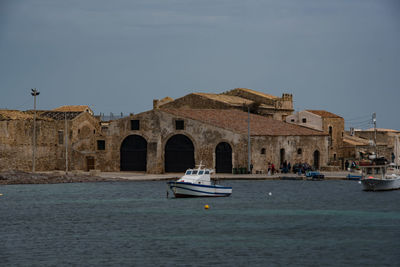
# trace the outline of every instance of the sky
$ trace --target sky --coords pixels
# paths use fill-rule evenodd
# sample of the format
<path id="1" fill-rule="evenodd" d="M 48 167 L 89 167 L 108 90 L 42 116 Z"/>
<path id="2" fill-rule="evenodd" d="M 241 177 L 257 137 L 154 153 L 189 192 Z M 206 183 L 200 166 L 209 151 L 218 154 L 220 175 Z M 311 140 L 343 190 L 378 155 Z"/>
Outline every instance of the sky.
<path id="1" fill-rule="evenodd" d="M 32 87 L 41 92 L 37 99 L 37 109 L 51 109 L 64 105 L 88 105 L 97 113 L 138 113 L 152 109 L 152 100 L 167 97 L 178 98 L 193 92 L 220 93 L 236 88 L 247 88 L 277 96 L 287 93 L 293 94 L 295 110 L 321 109 L 343 116 L 347 127 L 370 129 L 372 113 L 377 113 L 377 127 L 400 130 L 399 108 L 400 90 L 400 0 L 158 0 L 0 0 L 0 109 L 33 110 L 33 98 L 30 93 Z"/>

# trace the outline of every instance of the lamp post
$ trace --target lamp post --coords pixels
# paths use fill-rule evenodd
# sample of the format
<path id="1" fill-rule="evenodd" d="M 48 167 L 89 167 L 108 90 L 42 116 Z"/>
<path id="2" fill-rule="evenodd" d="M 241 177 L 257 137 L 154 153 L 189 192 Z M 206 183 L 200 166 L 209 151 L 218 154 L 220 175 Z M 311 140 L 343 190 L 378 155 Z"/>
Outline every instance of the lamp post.
<path id="1" fill-rule="evenodd" d="M 31 89 L 31 95 L 34 96 L 34 117 L 33 140 L 33 156 L 32 154 L 33 159 L 32 168 L 32 172 L 35 172 L 35 168 L 36 154 L 36 95 L 37 97 L 40 93 L 36 88 L 32 88 L 34 89 Z"/>

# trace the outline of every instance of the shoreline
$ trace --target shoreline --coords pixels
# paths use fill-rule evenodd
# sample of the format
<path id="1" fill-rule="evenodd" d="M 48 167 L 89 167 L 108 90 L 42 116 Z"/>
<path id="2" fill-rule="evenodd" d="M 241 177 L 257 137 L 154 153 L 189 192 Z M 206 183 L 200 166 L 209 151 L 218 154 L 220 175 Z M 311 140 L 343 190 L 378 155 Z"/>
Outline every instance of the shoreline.
<path id="1" fill-rule="evenodd" d="M 73 171 L 66 173 L 64 171 L 42 172 L 28 172 L 13 170 L 11 171 L 0 172 L 0 185 L 34 184 L 47 184 L 70 183 L 103 182 L 130 181 L 165 181 L 177 179 L 183 175 L 182 173 L 154 174 L 147 174 L 143 172 L 101 172 L 97 170 L 93 170 L 89 172 L 77 171 Z M 214 180 L 312 180 L 304 176 L 291 173 L 279 173 L 274 175 L 258 174 L 213 174 L 211 178 Z M 349 180 L 346 175 L 359 175 L 358 173 L 344 171 L 340 172 L 320 172 L 326 176 L 323 180 Z"/>

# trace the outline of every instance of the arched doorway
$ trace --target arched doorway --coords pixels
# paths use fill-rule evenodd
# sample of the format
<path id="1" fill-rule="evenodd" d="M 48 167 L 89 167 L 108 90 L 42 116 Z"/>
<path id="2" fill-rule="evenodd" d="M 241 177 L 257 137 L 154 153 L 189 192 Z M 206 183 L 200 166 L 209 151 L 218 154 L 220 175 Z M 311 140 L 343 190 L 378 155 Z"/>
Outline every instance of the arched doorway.
<path id="1" fill-rule="evenodd" d="M 126 137 L 122 143 L 120 151 L 120 171 L 146 171 L 147 159 L 147 141 L 142 137 L 138 135 L 131 135 Z"/>
<path id="2" fill-rule="evenodd" d="M 281 148 L 283 149 L 280 149 L 280 166 L 282 166 L 285 160 L 285 149 Z"/>
<path id="3" fill-rule="evenodd" d="M 216 173 L 231 173 L 232 171 L 232 150 L 231 146 L 227 143 L 226 142 L 222 142 L 217 145 L 215 152 L 216 156 Z"/>
<path id="4" fill-rule="evenodd" d="M 320 166 L 320 152 L 317 150 L 315 150 L 314 153 L 314 162 L 313 166 L 315 170 L 318 170 Z"/>
<path id="5" fill-rule="evenodd" d="M 180 134 L 171 137 L 167 142 L 165 148 L 165 172 L 182 172 L 186 171 L 186 169 L 195 167 L 194 154 L 194 146 L 191 140 L 187 136 Z"/>

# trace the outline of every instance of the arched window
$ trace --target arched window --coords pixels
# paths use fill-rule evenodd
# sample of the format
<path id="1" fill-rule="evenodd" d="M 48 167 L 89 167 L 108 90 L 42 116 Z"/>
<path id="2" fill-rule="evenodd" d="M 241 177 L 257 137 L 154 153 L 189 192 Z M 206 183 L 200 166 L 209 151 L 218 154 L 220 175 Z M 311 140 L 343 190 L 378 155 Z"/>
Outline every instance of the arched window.
<path id="1" fill-rule="evenodd" d="M 261 149 L 261 154 L 264 155 L 266 154 L 266 149 L 264 148 Z"/>
<path id="2" fill-rule="evenodd" d="M 302 149 L 300 148 L 297 149 L 297 154 L 300 155 L 302 154 Z"/>

